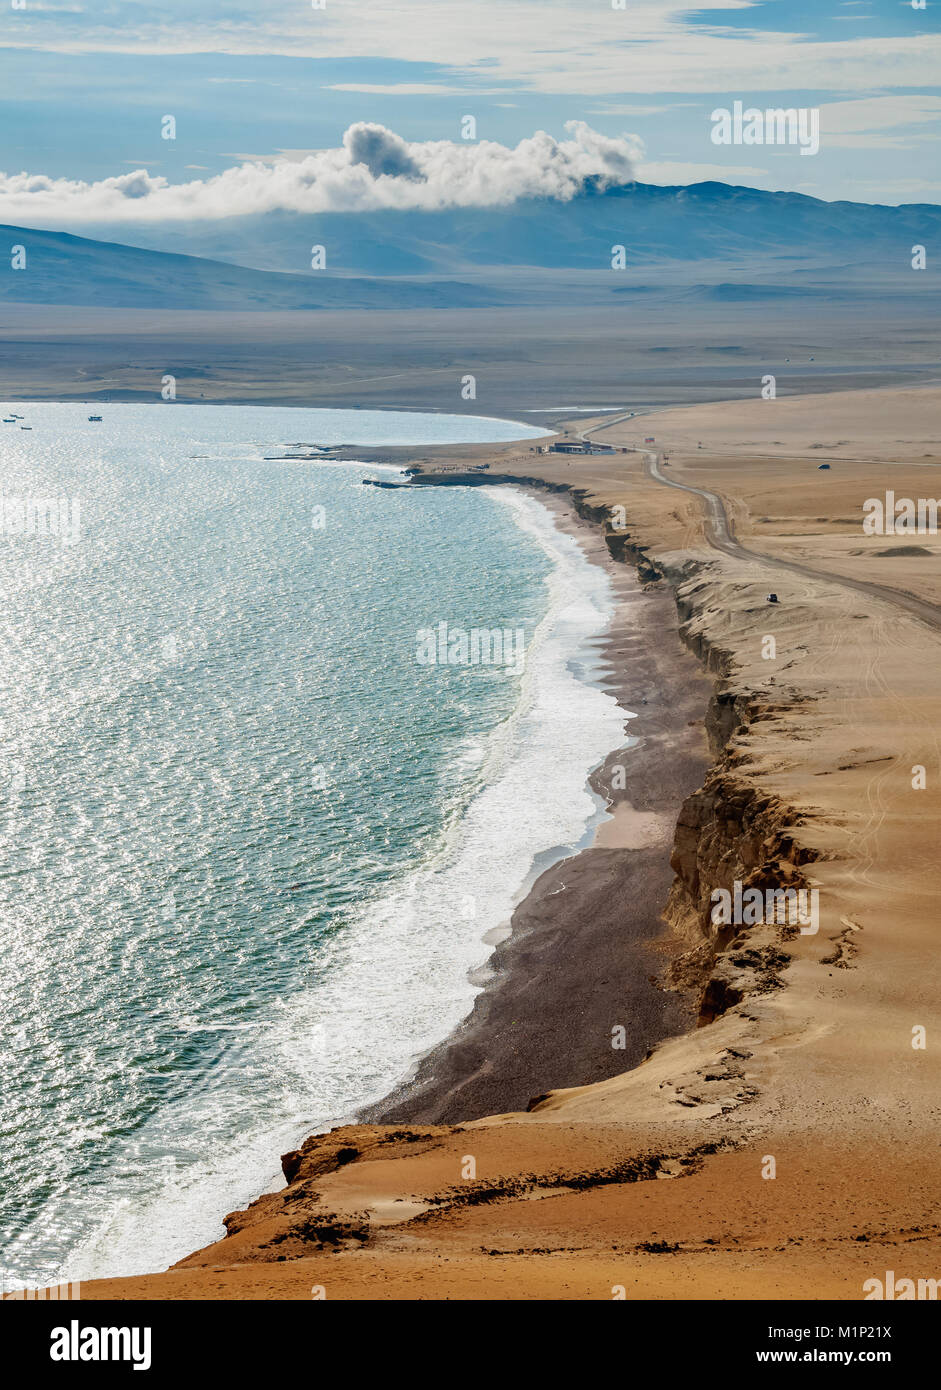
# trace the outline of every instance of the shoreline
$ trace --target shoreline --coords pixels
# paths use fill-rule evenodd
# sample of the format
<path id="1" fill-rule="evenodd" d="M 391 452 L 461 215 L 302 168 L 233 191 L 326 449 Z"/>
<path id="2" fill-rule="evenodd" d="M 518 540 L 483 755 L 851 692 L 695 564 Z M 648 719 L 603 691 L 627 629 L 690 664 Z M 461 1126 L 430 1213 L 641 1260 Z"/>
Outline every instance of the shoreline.
<path id="1" fill-rule="evenodd" d="M 416 1061 L 415 1070 L 377 1101 L 351 1107 L 347 1118 L 331 1128 L 303 1129 L 298 1151 L 315 1138 L 359 1125 L 462 1124 L 499 1113 L 524 1110 L 553 1090 L 593 1084 L 629 1072 L 665 1040 L 685 1034 L 696 1027 L 699 990 L 695 980 L 685 988 L 663 982 L 671 962 L 687 945 L 672 933 L 663 916 L 674 876 L 670 863 L 676 820 L 684 800 L 700 786 L 711 761 L 703 725 L 713 683 L 680 637 L 673 591 L 668 584 L 649 585 L 627 554 L 614 558 L 596 518 L 578 514 L 576 489 L 520 475 L 515 466 L 512 474 L 482 474 L 474 483 L 511 486 L 543 507 L 561 532 L 575 539 L 586 562 L 604 570 L 612 585 L 613 610 L 606 632 L 592 639 L 594 672 L 586 681 L 616 698 L 624 716 L 626 740 L 610 750 L 586 778 L 603 818 L 585 826 L 592 842 L 541 867 L 531 865 L 509 923 L 478 938 L 488 953 L 467 978 L 484 982 L 467 1015 Z M 457 456 L 490 464 L 538 457 L 537 447 L 561 435 L 550 428 L 540 437 L 478 443 L 349 447 L 349 464 L 399 468 L 419 456 L 425 468 Z M 568 417 L 568 433 L 590 427 L 595 417 Z M 285 1191 L 281 1185 L 263 1189 L 249 1209 Z M 459 483 L 446 474 L 421 480 L 430 486 Z M 624 1045 L 611 1046 L 614 1027 L 625 1029 Z M 615 769 L 621 769 L 624 786 L 612 786 Z M 610 412 L 600 417 L 602 426 L 619 418 Z M 337 459 L 299 459 L 308 465 Z M 103 1280 L 150 1278 L 114 1275 Z"/>
<path id="2" fill-rule="evenodd" d="M 633 568 L 613 559 L 595 525 L 576 514 L 572 500 L 531 487 L 520 488 L 551 511 L 560 530 L 576 539 L 587 561 L 602 568 L 611 580 L 615 607 L 607 631 L 598 641 L 598 670 L 593 680 L 633 716 L 625 731 L 631 741 L 612 749 L 588 777 L 588 786 L 604 801 L 607 816 L 592 829 L 592 843 L 539 870 L 481 971 L 486 980 L 466 1018 L 418 1061 L 416 1071 L 379 1102 L 356 1110 L 357 1124 L 458 1123 L 499 1112 L 522 1110 L 546 1091 L 600 1081 L 635 1066 L 655 1045 L 695 1025 L 694 998 L 651 983 L 664 970 L 670 950 L 662 917 L 673 875 L 669 863 L 675 821 L 683 800 L 700 785 L 709 762 L 703 726 L 710 684 L 674 630 L 670 644 L 663 641 L 664 626 L 677 623 L 671 595 L 645 589 Z M 625 1047 L 612 1048 L 611 1028 L 626 1027 Z"/>
<path id="3" fill-rule="evenodd" d="M 607 813 L 592 829 L 592 843 L 538 871 L 479 972 L 487 977 L 467 1016 L 417 1061 L 416 1070 L 378 1101 L 356 1108 L 341 1126 L 313 1131 L 281 1163 L 286 1182 L 224 1218 L 226 1235 L 160 1273 L 92 1280 L 101 1297 L 150 1296 L 151 1281 L 192 1273 L 231 1254 L 238 1261 L 248 1236 L 249 1260 L 295 1259 L 302 1251 L 271 1257 L 256 1250 L 256 1221 L 266 1229 L 268 1206 L 281 1207 L 307 1152 L 343 1145 L 343 1136 L 376 1133 L 405 1138 L 406 1148 L 423 1133 L 462 1133 L 467 1125 L 491 1125 L 541 1108 L 556 1092 L 588 1088 L 629 1076 L 662 1045 L 696 1036 L 703 983 L 698 972 L 670 971 L 690 943 L 666 918 L 675 873 L 671 862 L 678 816 L 714 764 L 705 726 L 715 681 L 682 638 L 674 585 L 650 573 L 628 545 L 612 553 L 603 515 L 579 508 L 581 491 L 570 482 L 527 476 L 520 467 L 547 437 L 485 444 L 423 446 L 419 466 L 429 471 L 455 455 L 496 468 L 479 482 L 513 486 L 545 507 L 561 530 L 575 538 L 586 560 L 604 569 L 613 585 L 614 612 L 598 646 L 594 682 L 634 715 L 625 731 L 630 740 L 611 750 L 586 779 Z M 419 453 L 414 446 L 356 447 L 356 463 L 403 466 Z M 582 415 L 562 426 L 565 436 L 593 426 L 596 417 Z M 446 474 L 421 480 L 430 486 L 458 483 Z M 624 787 L 612 785 L 615 768 L 623 769 Z M 605 414 L 599 424 L 614 423 L 618 417 Z M 505 458 L 513 471 L 495 471 Z M 613 1047 L 613 1029 L 624 1031 Z"/>
<path id="4" fill-rule="evenodd" d="M 414 1070 L 378 1100 L 353 1107 L 332 1128 L 302 1129 L 297 1144 L 348 1125 L 464 1122 L 502 1111 L 523 1110 L 546 1091 L 605 1080 L 635 1066 L 659 1044 L 696 1026 L 697 992 L 657 984 L 681 947 L 662 918 L 673 876 L 670 861 L 676 818 L 683 800 L 699 786 L 709 763 L 703 720 L 711 686 L 697 659 L 680 640 L 672 590 L 647 588 L 632 565 L 613 557 L 595 520 L 579 515 L 571 493 L 501 478 L 541 506 L 561 533 L 573 538 L 586 562 L 603 570 L 612 585 L 613 610 L 606 630 L 590 641 L 593 671 L 586 682 L 615 697 L 624 715 L 625 736 L 585 778 L 600 803 L 582 838 L 592 843 L 528 868 L 521 895 L 507 923 L 481 936 L 481 964 L 468 973 L 469 982 L 483 982 L 467 1014 L 417 1060 Z M 449 457 L 457 451 L 477 457 L 527 452 L 553 435 L 532 439 L 418 446 L 424 456 Z M 416 445 L 353 446 L 349 463 L 398 468 Z M 612 1047 L 612 1027 L 626 1029 L 625 1046 Z M 278 1184 L 262 1189 L 252 1203 L 284 1191 Z M 611 786 L 615 768 L 623 769 L 624 787 Z M 573 953 L 568 935 L 573 922 L 579 939 Z M 592 417 L 580 417 L 573 424 L 584 428 Z"/>
<path id="5" fill-rule="evenodd" d="M 553 433 L 553 422 L 570 420 L 571 411 L 548 408 L 509 407 L 493 411 L 463 410 L 448 405 L 340 404 L 286 400 L 258 400 L 248 397 L 184 397 L 166 401 L 152 392 L 132 392 L 120 400 L 103 400 L 99 398 L 60 395 L 56 396 L 9 398 L 2 403 L 9 406 L 38 406 L 59 404 L 102 408 L 132 405 L 158 405 L 239 408 L 379 414 L 427 415 L 486 420 L 535 429 L 545 429 L 546 438 Z M 625 407 L 607 408 L 583 407 L 585 420 L 591 419 L 597 414 L 615 414 Z M 407 450 L 410 446 L 361 446 L 353 444 L 349 448 L 399 448 Z M 529 421 L 520 421 L 519 413 L 543 417 Z M 430 447 L 441 448 L 449 446 L 435 445 Z M 301 459 L 303 463 L 317 460 Z M 521 442 L 508 440 L 497 443 Z M 325 446 L 335 450 L 338 446 Z"/>
<path id="6" fill-rule="evenodd" d="M 277 1180 L 278 1164 L 278 1147 L 287 1147 L 300 1142 L 308 1135 L 313 1127 L 309 1122 L 305 1123 L 302 1115 L 301 1128 L 286 1137 L 282 1134 L 276 1135 L 271 1148 L 271 1164 L 255 1188 L 246 1195 L 245 1188 L 234 1198 L 238 1203 L 253 1199 L 260 1193 L 272 1190 Z M 189 1242 L 184 1229 L 181 1243 L 177 1245 L 176 1250 L 168 1253 L 165 1259 L 182 1257 L 196 1241 L 205 1241 L 214 1237 L 215 1230 L 220 1229 L 218 1223 L 228 1208 L 223 1202 L 232 1204 L 233 1192 L 221 1189 L 215 1194 L 218 1204 L 214 1201 L 212 1211 L 214 1219 L 208 1230 L 201 1230 L 197 1233 L 191 1232 Z M 427 1033 L 422 1041 L 427 1045 L 426 1038 L 437 1043 L 445 1040 L 470 1006 L 473 998 L 473 991 L 467 990 L 462 1013 L 453 1012 L 442 1020 L 443 1025 L 440 1032 Z M 607 738 L 603 735 L 588 752 L 576 770 L 578 776 L 581 780 L 581 786 L 585 786 L 585 772 L 594 753 L 608 747 Z M 391 1085 L 401 1074 L 401 1070 L 397 1068 L 393 1073 L 380 1078 L 385 1084 L 370 1091 L 364 1099 L 376 1098 L 377 1103 L 386 1096 Z M 348 1105 L 331 1113 L 347 1118 L 363 1100 L 362 1089 L 358 1095 L 350 1088 Z M 519 858 L 521 869 L 519 881 L 519 891 L 524 897 L 528 890 L 531 865 L 521 854 Z M 571 840 L 573 844 L 581 840 L 587 827 L 591 826 L 592 820 L 584 819 L 578 822 L 578 830 Z M 553 522 L 549 519 L 550 508 L 545 507 L 543 499 L 533 499 L 527 505 L 531 506 L 533 501 L 538 501 L 538 510 L 546 515 L 545 527 L 550 528 Z M 478 961 L 482 963 L 491 955 L 489 947 L 481 943 L 481 939 L 478 935 Z M 103 1267 L 109 1272 L 126 1268 L 123 1264 Z M 441 444 L 435 446 L 446 454 L 451 446 L 446 444 Z M 490 446 L 485 444 L 471 446 L 487 450 Z M 350 466 L 359 467 L 358 461 L 354 458 Z M 547 748 L 551 748 L 551 737 L 547 742 Z M 509 918 L 510 913 L 508 909 L 504 921 Z M 334 1124 L 340 1123 L 340 1119 L 329 1122 Z M 355 455 L 355 445 L 349 452 Z M 138 1265 L 135 1268 L 141 1268 L 146 1266 Z M 551 839 L 545 842 L 551 845 Z M 501 506 L 496 510 L 504 510 Z M 592 680 L 590 684 L 598 684 Z"/>

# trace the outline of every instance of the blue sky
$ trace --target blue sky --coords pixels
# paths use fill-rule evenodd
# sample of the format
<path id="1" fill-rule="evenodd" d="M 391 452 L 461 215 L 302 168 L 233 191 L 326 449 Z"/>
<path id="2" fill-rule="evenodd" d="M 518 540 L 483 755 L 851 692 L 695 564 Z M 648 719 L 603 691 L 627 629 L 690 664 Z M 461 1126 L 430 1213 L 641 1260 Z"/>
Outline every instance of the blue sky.
<path id="1" fill-rule="evenodd" d="M 218 3 L 214 0 L 26 0 L 23 9 L 0 12 L 0 170 L 72 181 L 110 180 L 140 167 L 175 184 L 211 178 L 247 158 L 302 160 L 307 152 L 335 148 L 352 122 L 378 122 L 412 142 L 458 140 L 462 115 L 475 115 L 478 138 L 512 146 L 541 129 L 563 140 L 565 121 L 580 120 L 606 136 L 631 135 L 637 177 L 656 183 L 685 183 L 706 177 L 821 196 L 885 202 L 941 201 L 941 96 L 932 84 L 941 70 L 941 31 L 936 4 L 917 11 L 908 0 L 725 0 L 721 6 L 698 10 L 678 0 L 630 0 L 618 11 L 610 0 L 395 0 L 330 0 L 318 11 L 303 0 Z M 737 99 L 758 106 L 820 107 L 821 153 L 806 159 L 793 148 L 717 147 L 710 142 L 710 112 Z M 161 117 L 171 112 L 177 121 L 177 139 L 161 140 Z"/>

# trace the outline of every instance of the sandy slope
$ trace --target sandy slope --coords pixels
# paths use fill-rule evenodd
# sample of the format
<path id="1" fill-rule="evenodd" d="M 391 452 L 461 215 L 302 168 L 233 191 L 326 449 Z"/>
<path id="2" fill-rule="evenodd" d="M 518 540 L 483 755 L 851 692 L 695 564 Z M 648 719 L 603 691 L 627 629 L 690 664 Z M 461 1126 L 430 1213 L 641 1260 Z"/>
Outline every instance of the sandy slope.
<path id="1" fill-rule="evenodd" d="M 626 506 L 631 544 L 675 583 L 686 640 L 708 660 L 721 698 L 710 718 L 720 757 L 703 795 L 681 811 L 669 918 L 689 961 L 687 979 L 713 999 L 705 1026 L 661 1044 L 641 1066 L 597 1084 L 553 1092 L 530 1111 L 453 1126 L 354 1127 L 308 1144 L 288 1162 L 290 1185 L 230 1221 L 231 1236 L 166 1274 L 82 1287 L 86 1297 L 307 1298 L 315 1284 L 335 1298 L 610 1298 L 622 1286 L 628 1298 L 862 1297 L 862 1281 L 888 1270 L 914 1278 L 941 1277 L 941 1221 L 937 1218 L 941 1007 L 936 986 L 941 634 L 891 601 L 721 554 L 705 544 L 700 501 L 649 479 L 636 453 L 566 462 L 517 448 L 496 451 L 498 467 L 583 488 L 586 507 Z M 873 555 L 889 546 L 860 532 L 859 501 L 886 485 L 915 496 L 936 494 L 940 391 L 921 389 L 691 407 L 616 426 L 601 437 L 628 445 L 651 433 L 668 452 L 671 473 L 724 497 L 739 536 L 751 549 L 806 558 L 807 564 L 936 597 L 939 578 L 936 539 L 927 537 L 924 556 Z M 708 890 L 732 875 L 794 875 L 820 890 L 820 931 L 800 936 L 774 925 L 745 928 L 732 940 L 709 940 Z M 829 474 L 817 472 L 824 442 L 835 462 Z M 926 1029 L 926 1048 L 911 1046 L 917 1028 Z M 912 787 L 917 767 L 925 768 L 927 787 Z"/>

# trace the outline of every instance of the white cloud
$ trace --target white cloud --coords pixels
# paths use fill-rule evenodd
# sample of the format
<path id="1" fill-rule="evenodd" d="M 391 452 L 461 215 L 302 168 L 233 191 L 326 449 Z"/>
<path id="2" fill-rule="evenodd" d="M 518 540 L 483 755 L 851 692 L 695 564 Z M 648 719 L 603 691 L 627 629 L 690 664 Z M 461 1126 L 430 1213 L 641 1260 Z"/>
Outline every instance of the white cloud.
<path id="1" fill-rule="evenodd" d="M 91 182 L 26 173 L 0 175 L 0 221 L 26 226 L 69 227 L 82 223 L 143 222 L 220 218 L 282 210 L 306 213 L 459 207 L 506 206 L 520 198 L 537 197 L 566 200 L 576 196 L 590 179 L 602 189 L 632 181 L 634 162 L 643 149 L 635 136 L 607 137 L 581 121 L 567 123 L 568 139 L 559 141 L 541 130 L 512 148 L 493 142 L 407 142 L 384 126 L 364 123 L 349 126 L 341 146 L 290 158 L 242 163 L 210 178 L 174 184 L 143 169 Z"/>
<path id="2" fill-rule="evenodd" d="M 819 107 L 821 147 L 857 149 L 907 149 L 919 142 L 938 138 L 934 132 L 918 129 L 941 121 L 941 97 L 931 95 L 891 94 L 823 104 Z"/>
<path id="3" fill-rule="evenodd" d="M 326 90 L 375 95 L 428 96 L 439 96 L 468 95 L 468 89 L 462 86 L 429 83 L 368 84 L 364 83 L 335 83 L 327 85 Z M 504 88 L 484 89 L 475 86 L 472 94 L 476 96 L 487 95 L 496 95 L 503 92 Z"/>
<path id="4" fill-rule="evenodd" d="M 555 94 L 619 95 L 716 92 L 718 82 L 734 95 L 793 90 L 860 91 L 878 87 L 933 87 L 941 59 L 941 35 L 921 32 L 820 41 L 800 32 L 773 32 L 704 22 L 702 0 L 634 0 L 621 12 L 600 0 L 474 0 L 458 7 L 438 0 L 398 0 L 394 5 L 365 0 L 330 0 L 324 10 L 314 10 L 299 0 L 267 0 L 263 6 L 248 0 L 226 0 L 223 19 L 214 0 L 117 0 L 109 6 L 89 8 L 87 14 L 31 19 L 28 8 L 4 28 L 3 45 L 66 52 L 210 53 L 230 55 L 270 54 L 323 59 L 373 58 L 438 65 L 445 85 L 450 78 Z M 749 11 L 754 0 L 709 0 L 707 13 Z"/>
<path id="5" fill-rule="evenodd" d="M 694 103 L 684 102 L 675 102 L 643 105 L 639 104 L 612 104 L 596 109 L 590 110 L 585 114 L 607 117 L 631 117 L 655 115 L 671 110 L 694 106 Z"/>

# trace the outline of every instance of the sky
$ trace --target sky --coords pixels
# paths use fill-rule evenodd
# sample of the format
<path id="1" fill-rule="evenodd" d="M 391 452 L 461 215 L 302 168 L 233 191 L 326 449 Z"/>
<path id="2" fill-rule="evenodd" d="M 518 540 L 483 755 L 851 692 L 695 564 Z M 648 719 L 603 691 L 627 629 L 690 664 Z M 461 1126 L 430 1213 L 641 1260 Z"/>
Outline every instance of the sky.
<path id="1" fill-rule="evenodd" d="M 502 203 L 524 192 L 568 198 L 582 176 L 680 185 L 706 179 L 864 202 L 941 202 L 940 7 L 897 0 L 722 0 L 706 9 L 671 0 L 329 0 L 155 0 L 0 0 L 0 222 L 59 227 L 226 216 L 278 207 L 309 209 Z M 795 146 L 716 145 L 711 140 L 713 110 L 744 106 L 819 108 L 820 152 L 805 158 Z M 461 138 L 472 116 L 474 140 Z M 175 139 L 164 139 L 170 115 Z"/>

